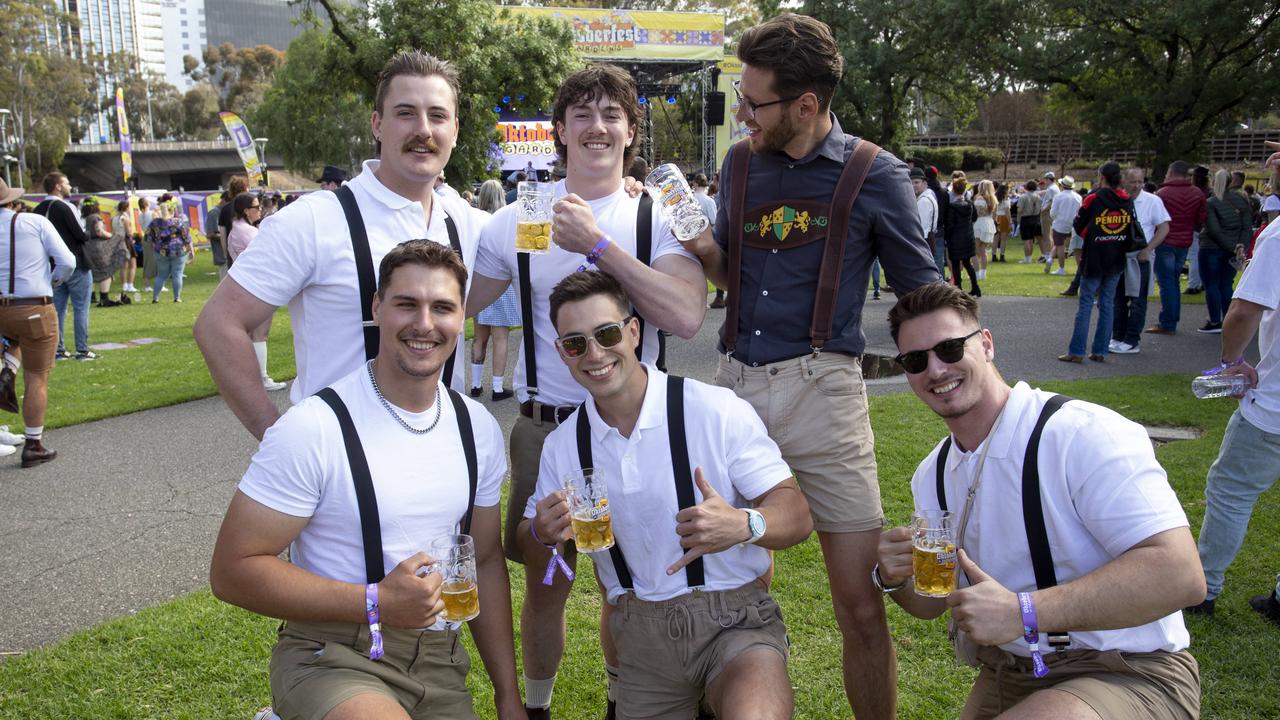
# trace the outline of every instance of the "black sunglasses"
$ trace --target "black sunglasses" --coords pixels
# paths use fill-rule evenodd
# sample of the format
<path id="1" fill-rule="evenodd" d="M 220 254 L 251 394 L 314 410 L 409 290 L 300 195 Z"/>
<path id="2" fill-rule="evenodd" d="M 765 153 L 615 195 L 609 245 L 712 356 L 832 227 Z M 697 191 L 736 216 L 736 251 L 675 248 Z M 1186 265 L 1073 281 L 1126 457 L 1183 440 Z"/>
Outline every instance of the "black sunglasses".
<path id="1" fill-rule="evenodd" d="M 931 350 L 943 363 L 952 364 L 963 359 L 966 341 L 983 331 L 978 329 L 963 337 L 944 340 L 936 344 L 932 348 L 899 354 L 894 359 L 907 373 L 917 374 L 926 370 L 928 366 L 928 354 Z"/>
<path id="2" fill-rule="evenodd" d="M 557 338 L 555 344 L 562 354 L 568 358 L 579 358 L 587 353 L 589 340 L 593 339 L 602 348 L 611 348 L 622 341 L 625 327 L 634 317 L 629 316 L 618 322 L 606 324 L 593 330 L 591 336 L 580 334 L 572 334 Z"/>

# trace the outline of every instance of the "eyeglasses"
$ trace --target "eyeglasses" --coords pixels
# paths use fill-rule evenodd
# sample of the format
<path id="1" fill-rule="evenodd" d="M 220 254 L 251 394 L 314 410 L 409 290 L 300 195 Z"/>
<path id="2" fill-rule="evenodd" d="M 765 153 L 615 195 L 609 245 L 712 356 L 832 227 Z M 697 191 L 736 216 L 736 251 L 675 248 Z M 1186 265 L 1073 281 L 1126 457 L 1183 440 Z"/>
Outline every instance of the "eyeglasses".
<path id="1" fill-rule="evenodd" d="M 603 325 L 592 331 L 591 336 L 580 334 L 572 334 L 557 338 L 555 344 L 562 354 L 567 358 L 579 358 L 586 354 L 588 350 L 589 340 L 593 339 L 602 348 L 611 348 L 622 342 L 625 327 L 634 317 L 629 316 L 620 321 Z"/>
<path id="2" fill-rule="evenodd" d="M 978 329 L 963 337 L 944 340 L 936 344 L 932 348 L 899 354 L 894 359 L 908 374 L 917 374 L 926 370 L 928 366 L 928 354 L 931 350 L 943 363 L 952 364 L 958 362 L 963 358 L 967 340 L 983 331 Z"/>
<path id="3" fill-rule="evenodd" d="M 247 208 L 248 209 L 261 209 L 261 205 L 252 205 Z"/>
<path id="4" fill-rule="evenodd" d="M 740 81 L 733 81 L 732 88 L 739 104 L 746 108 L 748 118 L 753 119 L 759 109 L 782 103 L 793 101 L 803 96 L 803 93 L 789 97 L 762 103 L 756 103 L 743 97 L 740 90 Z"/>

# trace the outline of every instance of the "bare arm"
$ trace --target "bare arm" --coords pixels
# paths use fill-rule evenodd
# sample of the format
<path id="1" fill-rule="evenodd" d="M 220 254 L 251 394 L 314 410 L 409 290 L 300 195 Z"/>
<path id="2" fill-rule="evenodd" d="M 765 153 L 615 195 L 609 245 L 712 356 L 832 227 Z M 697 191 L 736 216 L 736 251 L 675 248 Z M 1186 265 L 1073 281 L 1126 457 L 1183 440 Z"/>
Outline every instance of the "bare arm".
<path id="1" fill-rule="evenodd" d="M 727 255 L 715 240 L 709 228 L 702 235 L 684 244 L 687 249 L 698 257 L 707 278 L 719 288 L 724 289 L 728 288 L 728 264 Z"/>
<path id="2" fill-rule="evenodd" d="M 227 404 L 250 433 L 260 441 L 266 430 L 279 418 L 279 412 L 263 387 L 249 332 L 270 319 L 276 308 L 260 300 L 245 290 L 232 277 L 227 277 L 217 288 L 201 312 L 193 328 L 193 335 L 205 358 L 211 376 Z"/>
<path id="3" fill-rule="evenodd" d="M 508 572 L 500 541 L 500 516 L 498 507 L 476 507 L 472 527 L 472 533 L 476 543 L 480 614 L 468 623 L 477 648 L 493 686 L 495 705 L 501 718 L 519 718 L 525 716 L 516 679 L 511 602 Z"/>
<path id="4" fill-rule="evenodd" d="M 1261 305 L 1244 299 L 1234 299 L 1231 304 L 1223 321 L 1221 340 L 1221 357 L 1225 363 L 1242 357 L 1249 344 L 1253 339 L 1259 327 L 1262 315 L 1268 309 Z"/>
<path id="5" fill-rule="evenodd" d="M 323 578 L 278 557 L 310 520 L 274 511 L 237 490 L 232 499 L 215 544 L 210 570 L 211 589 L 219 599 L 262 615 L 298 621 L 366 623 L 364 585 Z M 440 576 L 436 573 L 420 578 L 414 573 L 430 561 L 422 552 L 402 562 L 378 584 L 382 622 L 390 627 L 411 628 L 430 626 L 443 606 L 439 593 Z"/>
<path id="6" fill-rule="evenodd" d="M 668 575 L 674 574 L 693 560 L 704 555 L 720 552 L 750 539 L 751 534 L 744 511 L 727 503 L 704 478 L 699 466 L 695 471 L 695 483 L 703 495 L 703 501 L 697 505 L 680 511 L 676 516 L 677 524 L 676 531 L 681 537 L 680 545 L 686 549 L 685 554 L 667 570 Z M 794 478 L 788 478 L 753 500 L 753 504 L 764 517 L 767 531 L 755 544 L 771 550 L 781 550 L 802 542 L 812 531 L 812 521 L 807 503 Z"/>
<path id="7" fill-rule="evenodd" d="M 1169 230 L 1169 222 L 1167 221 L 1156 226 L 1154 238 L 1150 239 L 1146 248 L 1140 251 L 1138 257 L 1139 261 L 1148 261 L 1156 248 L 1160 246 L 1166 238 Z"/>
<path id="8" fill-rule="evenodd" d="M 466 317 L 473 317 L 486 308 L 499 298 L 512 281 L 495 279 L 479 274 L 473 274 L 466 301 L 466 308 L 465 313 Z"/>
<path id="9" fill-rule="evenodd" d="M 896 527 L 884 531 L 879 542 L 878 562 L 881 581 L 887 587 L 901 586 L 902 588 L 888 595 L 904 610 L 917 618 L 926 619 L 936 618 L 947 610 L 945 599 L 923 596 L 916 593 L 913 586 L 912 541 L 911 530 L 907 527 Z"/>
<path id="10" fill-rule="evenodd" d="M 686 339 L 694 337 L 701 326 L 706 309 L 706 279 L 698 263 L 680 255 L 667 255 L 657 259 L 652 267 L 648 267 L 634 256 L 611 244 L 598 263 L 600 269 L 615 276 L 623 286 L 639 314 L 660 327 Z"/>

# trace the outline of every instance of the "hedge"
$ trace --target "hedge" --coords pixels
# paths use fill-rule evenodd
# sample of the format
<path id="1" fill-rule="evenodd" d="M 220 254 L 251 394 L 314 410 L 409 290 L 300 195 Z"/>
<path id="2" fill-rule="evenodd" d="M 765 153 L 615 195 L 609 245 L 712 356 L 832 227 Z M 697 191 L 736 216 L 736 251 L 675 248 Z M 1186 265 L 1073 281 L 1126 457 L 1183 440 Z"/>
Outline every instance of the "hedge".
<path id="1" fill-rule="evenodd" d="M 976 146 L 929 147 L 919 146 L 906 146 L 906 158 L 919 157 L 929 164 L 938 167 L 940 174 L 948 174 L 957 169 L 967 171 L 988 171 L 1004 162 L 1004 155 L 999 149 Z"/>

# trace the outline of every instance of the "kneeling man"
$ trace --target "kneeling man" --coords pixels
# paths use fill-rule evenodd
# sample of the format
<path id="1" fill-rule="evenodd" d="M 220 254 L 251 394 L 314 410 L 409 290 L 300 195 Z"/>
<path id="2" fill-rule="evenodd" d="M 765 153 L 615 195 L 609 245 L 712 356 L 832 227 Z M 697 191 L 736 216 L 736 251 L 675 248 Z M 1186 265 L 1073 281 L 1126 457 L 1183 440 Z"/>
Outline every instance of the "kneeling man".
<path id="1" fill-rule="evenodd" d="M 480 612 L 469 624 L 493 686 L 499 718 L 510 720 L 525 717 L 516 682 L 508 576 L 499 538 L 499 494 L 506 467 L 500 427 L 482 406 L 449 390 L 440 375 L 463 327 L 466 269 L 449 246 L 419 239 L 392 248 L 381 262 L 372 313 L 381 338 L 378 355 L 328 388 L 290 408 L 266 433 L 229 507 L 214 550 L 210 579 L 216 597 L 255 612 L 284 620 L 271 660 L 270 683 L 276 712 L 285 719 L 342 720 L 354 717 L 475 719 L 465 680 L 470 661 L 455 628 L 442 621 L 441 576 L 424 550 L 437 538 L 461 532 L 473 536 Z M 291 561 L 278 557 L 288 547 Z"/>
<path id="2" fill-rule="evenodd" d="M 1141 426 L 1104 407 L 1033 389 L 1023 382 L 1010 389 L 995 366 L 993 335 L 980 324 L 977 302 L 954 287 L 938 283 L 921 287 L 899 299 L 888 319 L 913 391 L 947 423 L 951 433 L 918 467 L 911 484 L 916 511 L 949 511 L 954 521 L 959 568 L 967 576 L 948 597 L 924 597 L 913 588 L 912 530 L 899 527 L 883 532 L 873 582 L 910 614 L 928 620 L 950 609 L 957 655 L 981 668 L 961 718 L 1198 718 L 1200 687 L 1197 662 L 1187 651 L 1190 639 L 1179 609 L 1203 599 L 1206 583 L 1185 514 Z"/>
<path id="3" fill-rule="evenodd" d="M 609 626 L 619 657 L 617 713 L 620 718 L 692 718 L 703 701 L 721 718 L 789 718 L 794 703 L 786 666 L 788 645 L 781 613 L 761 578 L 771 569 L 769 549 L 779 550 L 803 541 L 813 529 L 806 501 L 757 415 L 730 391 L 663 373 L 635 357 L 640 331 L 623 287 L 606 272 L 577 272 L 560 281 L 549 298 L 558 351 L 573 376 L 592 396 L 547 437 L 537 485 L 517 534 L 529 561 L 553 562 L 550 548 L 573 537 L 564 478 L 588 467 L 604 476 L 615 547 L 591 554 L 608 602 L 616 607 Z"/>

